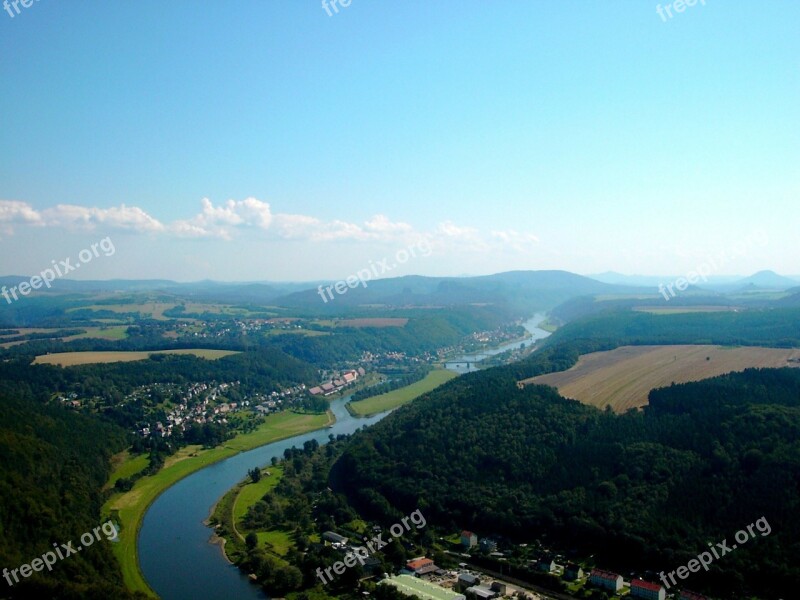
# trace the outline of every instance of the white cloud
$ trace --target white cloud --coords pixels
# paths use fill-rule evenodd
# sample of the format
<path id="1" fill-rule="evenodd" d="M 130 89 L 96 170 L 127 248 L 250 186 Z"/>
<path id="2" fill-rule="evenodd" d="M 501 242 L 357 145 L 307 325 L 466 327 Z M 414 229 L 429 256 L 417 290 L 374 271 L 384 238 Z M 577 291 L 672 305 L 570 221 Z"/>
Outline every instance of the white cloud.
<path id="1" fill-rule="evenodd" d="M 491 231 L 490 235 L 492 239 L 504 247 L 512 249 L 520 253 L 527 253 L 535 247 L 539 245 L 540 240 L 536 235 L 528 233 L 523 233 L 512 230 L 504 231 Z"/>
<path id="2" fill-rule="evenodd" d="M 440 252 L 448 250 L 452 250 L 460 252 L 485 252 L 489 250 L 490 246 L 481 232 L 475 228 L 466 226 L 460 226 L 448 220 L 439 224 L 437 228 L 433 233 L 432 243 Z"/>
<path id="3" fill-rule="evenodd" d="M 369 232 L 381 235 L 402 234 L 407 234 L 413 231 L 413 227 L 409 224 L 402 222 L 392 222 L 384 215 L 379 214 L 372 217 L 372 219 L 365 222 L 365 229 Z"/>
<path id="4" fill-rule="evenodd" d="M 38 224 L 41 220 L 41 215 L 26 202 L 16 201 L 0 200 L 0 223 L 7 224 Z"/>
<path id="5" fill-rule="evenodd" d="M 323 226 L 322 222 L 316 218 L 304 215 L 294 214 L 276 214 L 273 221 L 278 235 L 285 239 L 307 239 L 311 237 L 314 232 Z"/>
<path id="6" fill-rule="evenodd" d="M 340 220 L 334 220 L 330 222 L 324 222 L 317 218 L 304 215 L 292 214 L 274 214 L 274 222 L 278 236 L 287 239 L 304 239 L 317 242 L 342 241 L 346 240 L 361 241 L 388 241 L 404 238 L 413 232 L 413 227 L 407 223 L 393 222 L 383 215 L 376 215 L 362 225 Z"/>
<path id="7" fill-rule="evenodd" d="M 122 205 L 108 208 L 90 207 L 72 204 L 64 204 L 38 211 L 27 202 L 0 200 L 0 232 L 12 234 L 14 227 L 32 226 L 84 230 L 109 228 L 138 233 L 158 234 L 180 238 L 211 238 L 231 240 L 244 230 L 258 231 L 275 240 L 297 240 L 320 244 L 345 241 L 356 242 L 392 243 L 406 245 L 424 240 L 442 253 L 507 252 L 527 254 L 540 242 L 536 235 L 510 230 L 493 230 L 485 233 L 477 228 L 444 221 L 431 231 L 417 231 L 409 223 L 392 220 L 384 214 L 375 214 L 361 224 L 337 219 L 328 222 L 309 215 L 272 212 L 270 204 L 252 197 L 241 200 L 230 199 L 216 206 L 209 198 L 202 198 L 200 212 L 188 218 L 180 219 L 164 224 L 139 207 Z"/>
<path id="8" fill-rule="evenodd" d="M 45 225 L 70 229 L 83 229 L 94 230 L 99 226 L 142 233 L 163 231 L 165 228 L 163 224 L 138 207 L 129 207 L 124 204 L 106 209 L 102 208 L 61 204 L 51 208 L 45 209 L 41 213 Z"/>
<path id="9" fill-rule="evenodd" d="M 170 223 L 169 230 L 178 237 L 185 238 L 192 238 L 215 237 L 211 232 L 204 228 L 184 220 L 180 220 Z"/>
<path id="10" fill-rule="evenodd" d="M 41 224 L 41 215 L 35 210 L 28 203 L 19 201 L 0 200 L 0 233 L 7 235 L 13 235 L 15 225 L 37 225 Z"/>
<path id="11" fill-rule="evenodd" d="M 216 237 L 230 240 L 233 236 L 233 229 L 253 227 L 268 230 L 273 220 L 270 205 L 253 197 L 249 197 L 244 200 L 238 201 L 230 199 L 222 205 L 214 206 L 213 202 L 207 198 L 201 199 L 202 209 L 200 213 L 190 219 L 175 221 L 171 226 L 171 230 L 181 237 Z"/>

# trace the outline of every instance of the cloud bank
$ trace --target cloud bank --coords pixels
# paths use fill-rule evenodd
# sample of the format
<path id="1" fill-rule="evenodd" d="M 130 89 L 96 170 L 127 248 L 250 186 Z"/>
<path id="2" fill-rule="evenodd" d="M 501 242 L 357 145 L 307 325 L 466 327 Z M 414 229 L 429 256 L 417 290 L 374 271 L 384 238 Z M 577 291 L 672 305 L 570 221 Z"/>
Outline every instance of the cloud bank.
<path id="1" fill-rule="evenodd" d="M 13 235 L 16 229 L 25 227 L 64 230 L 78 232 L 102 230 L 161 236 L 177 239 L 214 239 L 231 241 L 249 231 L 268 239 L 302 241 L 313 243 L 358 242 L 397 242 L 408 243 L 423 240 L 442 250 L 449 248 L 484 252 L 501 248 L 522 253 L 530 252 L 540 241 L 534 234 L 511 231 L 482 231 L 477 228 L 446 221 L 428 231 L 417 230 L 409 223 L 391 220 L 387 215 L 377 214 L 361 223 L 338 220 L 327 221 L 308 215 L 273 212 L 270 203 L 251 197 L 241 200 L 230 200 L 216 205 L 208 198 L 202 198 L 200 210 L 197 214 L 165 223 L 136 206 L 121 205 L 104 208 L 65 204 L 39 210 L 27 202 L 16 200 L 0 200 L 0 233 L 7 236 Z"/>

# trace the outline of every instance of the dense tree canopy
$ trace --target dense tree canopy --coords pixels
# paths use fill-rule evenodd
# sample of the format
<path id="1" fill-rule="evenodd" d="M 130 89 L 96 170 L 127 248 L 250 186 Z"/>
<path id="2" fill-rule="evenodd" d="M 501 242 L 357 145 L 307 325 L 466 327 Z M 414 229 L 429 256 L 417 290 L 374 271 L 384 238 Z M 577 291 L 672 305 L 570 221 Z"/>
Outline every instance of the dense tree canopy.
<path id="1" fill-rule="evenodd" d="M 673 569 L 695 557 L 711 541 L 723 541 L 764 515 L 772 527 L 772 533 L 714 564 L 710 573 L 695 575 L 697 586 L 732 594 L 745 588 L 787 595 L 800 576 L 794 557 L 799 555 L 800 524 L 795 515 L 800 502 L 800 370 L 756 370 L 654 391 L 648 409 L 617 415 L 559 397 L 554 389 L 536 385 L 520 390 L 502 369 L 460 377 L 356 436 L 332 470 L 331 480 L 364 514 L 390 519 L 420 507 L 437 525 L 501 534 L 517 540 L 547 539 L 559 547 L 601 557 L 605 565 L 618 568 Z"/>
<path id="2" fill-rule="evenodd" d="M 0 526 L 3 542 L 0 546 L 0 565 L 12 570 L 52 549 L 52 543 L 78 542 L 80 536 L 100 525 L 100 510 L 103 500 L 101 489 L 109 474 L 110 454 L 124 449 L 128 442 L 125 432 L 116 426 L 45 403 L 48 390 L 34 380 L 19 385 L 0 377 Z M 124 588 L 119 567 L 111 552 L 109 541 L 104 538 L 83 551 L 58 562 L 51 572 L 36 573 L 10 588 L 1 580 L 2 596 L 10 598 L 133 598 Z"/>

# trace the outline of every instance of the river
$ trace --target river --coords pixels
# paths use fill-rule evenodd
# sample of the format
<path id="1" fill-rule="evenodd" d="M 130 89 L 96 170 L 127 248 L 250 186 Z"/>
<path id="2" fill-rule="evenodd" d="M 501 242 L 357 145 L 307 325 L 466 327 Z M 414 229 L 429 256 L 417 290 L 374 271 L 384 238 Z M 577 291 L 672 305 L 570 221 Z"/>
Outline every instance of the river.
<path id="1" fill-rule="evenodd" d="M 494 348 L 477 353 L 471 354 L 465 354 L 454 358 L 448 359 L 445 363 L 446 368 L 455 372 L 462 374 L 474 371 L 478 369 L 476 363 L 490 356 L 496 355 L 511 349 L 516 349 L 524 347 L 534 343 L 550 335 L 550 333 L 537 326 L 546 319 L 546 315 L 542 314 L 536 314 L 522 324 L 530 336 L 525 339 L 506 343 Z"/>
<path id="2" fill-rule="evenodd" d="M 148 509 L 144 517 L 137 542 L 141 569 L 149 585 L 164 600 L 226 600 L 230 598 L 261 599 L 269 598 L 236 567 L 225 560 L 219 546 L 209 543 L 213 530 L 204 524 L 213 506 L 221 496 L 247 476 L 248 469 L 269 464 L 273 457 L 282 457 L 284 450 L 293 446 L 301 447 L 305 441 L 315 439 L 321 444 L 327 442 L 329 435 L 348 434 L 379 421 L 391 411 L 364 418 L 355 418 L 345 409 L 349 396 L 331 402 L 336 423 L 331 427 L 271 443 L 239 454 L 193 473 L 166 490 Z M 480 354 L 461 357 L 448 362 L 456 372 L 470 372 L 475 367 L 459 369 L 458 363 L 472 362 L 547 336 L 547 332 L 536 327 L 545 317 L 537 314 L 523 325 L 533 336 L 522 342 L 512 342 Z"/>

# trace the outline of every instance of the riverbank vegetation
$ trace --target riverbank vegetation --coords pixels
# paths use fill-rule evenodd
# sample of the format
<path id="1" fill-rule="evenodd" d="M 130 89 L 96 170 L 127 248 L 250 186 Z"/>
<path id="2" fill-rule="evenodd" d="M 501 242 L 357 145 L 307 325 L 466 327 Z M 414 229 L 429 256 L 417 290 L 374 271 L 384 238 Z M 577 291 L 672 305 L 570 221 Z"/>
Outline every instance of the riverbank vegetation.
<path id="1" fill-rule="evenodd" d="M 444 369 L 434 369 L 427 373 L 423 379 L 389 392 L 367 398 L 367 399 L 347 403 L 347 408 L 350 413 L 356 416 L 368 416 L 406 404 L 441 385 L 458 376 L 455 372 Z"/>
<path id="2" fill-rule="evenodd" d="M 181 479 L 204 467 L 244 451 L 272 442 L 322 428 L 333 423 L 333 414 L 300 414 L 287 411 L 265 417 L 264 423 L 255 431 L 238 436 L 215 448 L 205 449 L 200 446 L 187 446 L 168 458 L 156 474 L 139 478 L 128 492 L 114 494 L 103 506 L 103 514 L 112 517 L 120 524 L 119 542 L 113 545 L 114 552 L 121 566 L 125 584 L 131 590 L 153 594 L 140 572 L 137 558 L 136 539 L 144 514 L 151 503 L 166 489 Z"/>
<path id="3" fill-rule="evenodd" d="M 373 553 L 374 560 L 363 566 L 357 563 L 323 586 L 317 575 L 317 568 L 326 569 L 342 558 L 342 554 L 325 541 L 323 535 L 326 531 L 335 530 L 355 541 L 374 533 L 372 527 L 377 524 L 364 521 L 341 494 L 333 493 L 328 487 L 328 472 L 346 444 L 347 436 L 334 437 L 322 448 L 314 441 L 306 442 L 303 448 L 286 449 L 283 460 L 263 469 L 260 481 L 254 482 L 252 476 L 232 489 L 216 506 L 212 519 L 218 533 L 225 541 L 225 550 L 227 557 L 258 582 L 270 596 L 285 596 L 290 600 L 337 598 L 360 598 L 359 590 L 377 591 L 373 582 L 364 584 L 359 581 L 367 572 L 379 574 L 399 566 L 410 556 L 423 538 L 430 542 L 433 535 L 414 528 L 404 536 L 403 544 L 394 539 L 382 552 Z"/>

